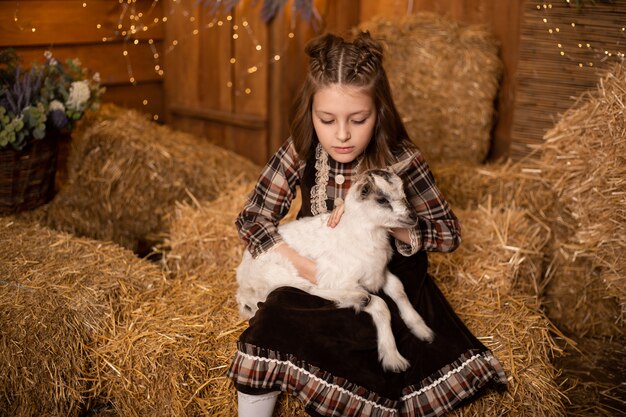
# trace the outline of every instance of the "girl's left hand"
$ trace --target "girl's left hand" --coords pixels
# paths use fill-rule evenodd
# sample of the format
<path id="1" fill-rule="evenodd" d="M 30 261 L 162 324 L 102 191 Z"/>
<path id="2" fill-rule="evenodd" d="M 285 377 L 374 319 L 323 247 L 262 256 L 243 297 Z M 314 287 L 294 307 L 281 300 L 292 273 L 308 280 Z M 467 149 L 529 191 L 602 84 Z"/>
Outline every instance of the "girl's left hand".
<path id="1" fill-rule="evenodd" d="M 344 205 L 342 204 L 338 204 L 333 210 L 327 222 L 327 226 L 334 228 L 339 222 L 344 212 Z"/>

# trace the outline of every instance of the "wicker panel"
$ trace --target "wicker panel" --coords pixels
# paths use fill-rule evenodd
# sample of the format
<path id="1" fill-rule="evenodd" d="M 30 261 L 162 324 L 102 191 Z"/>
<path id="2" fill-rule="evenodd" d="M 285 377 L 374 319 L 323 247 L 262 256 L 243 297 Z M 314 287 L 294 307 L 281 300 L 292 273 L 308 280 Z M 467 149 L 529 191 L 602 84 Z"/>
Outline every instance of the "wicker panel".
<path id="1" fill-rule="evenodd" d="M 583 1 L 580 9 L 574 1 L 558 0 L 529 0 L 525 3 L 520 44 L 520 59 L 516 76 L 515 110 L 511 135 L 511 157 L 517 160 L 531 152 L 532 146 L 541 143 L 544 135 L 555 123 L 563 112 L 575 104 L 576 98 L 586 91 L 595 88 L 602 71 L 621 59 L 618 52 L 626 52 L 626 32 L 622 29 L 626 21 L 626 0 L 602 1 Z"/>

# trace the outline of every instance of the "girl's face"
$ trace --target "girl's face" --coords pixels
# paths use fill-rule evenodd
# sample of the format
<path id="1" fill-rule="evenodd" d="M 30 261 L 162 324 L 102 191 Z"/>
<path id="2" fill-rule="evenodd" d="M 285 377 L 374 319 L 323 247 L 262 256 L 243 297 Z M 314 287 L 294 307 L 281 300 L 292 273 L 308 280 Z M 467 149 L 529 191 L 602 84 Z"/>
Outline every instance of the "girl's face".
<path id="1" fill-rule="evenodd" d="M 324 149 L 335 161 L 343 163 L 351 162 L 364 152 L 372 137 L 376 121 L 376 112 L 372 97 L 360 88 L 333 84 L 319 90 L 313 97 L 312 114 L 313 125 L 320 143 Z"/>

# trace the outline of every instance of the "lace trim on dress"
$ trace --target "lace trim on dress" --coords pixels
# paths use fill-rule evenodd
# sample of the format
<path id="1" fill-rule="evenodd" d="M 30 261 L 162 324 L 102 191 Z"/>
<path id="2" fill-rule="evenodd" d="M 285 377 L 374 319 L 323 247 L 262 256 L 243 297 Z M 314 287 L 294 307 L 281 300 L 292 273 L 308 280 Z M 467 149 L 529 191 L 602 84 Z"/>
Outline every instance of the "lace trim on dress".
<path id="1" fill-rule="evenodd" d="M 252 345 L 240 343 L 227 375 L 236 383 L 247 386 L 285 391 L 300 398 L 305 406 L 311 408 L 321 415 L 330 415 L 339 410 L 345 411 L 345 415 L 354 415 L 375 417 L 418 416 L 438 416 L 452 409 L 465 399 L 470 397 L 481 388 L 491 384 L 506 386 L 507 380 L 501 365 L 490 351 L 467 351 L 450 364 L 443 367 L 416 385 L 405 388 L 401 397 L 396 400 L 384 398 L 371 391 L 348 382 L 343 378 L 337 378 L 290 355 L 283 355 L 278 352 Z"/>
<path id="2" fill-rule="evenodd" d="M 414 254 L 418 251 L 420 244 L 420 236 L 418 231 L 414 228 L 410 228 L 409 230 L 410 243 L 406 243 L 398 239 L 395 239 L 397 249 L 399 253 L 405 256 L 410 256 Z"/>
<path id="3" fill-rule="evenodd" d="M 317 215 L 328 211 L 326 204 L 327 197 L 327 187 L 329 179 L 329 170 L 328 155 L 319 142 L 316 147 L 315 156 L 315 168 L 316 172 L 315 177 L 315 184 L 311 189 L 311 209 L 312 215 Z"/>

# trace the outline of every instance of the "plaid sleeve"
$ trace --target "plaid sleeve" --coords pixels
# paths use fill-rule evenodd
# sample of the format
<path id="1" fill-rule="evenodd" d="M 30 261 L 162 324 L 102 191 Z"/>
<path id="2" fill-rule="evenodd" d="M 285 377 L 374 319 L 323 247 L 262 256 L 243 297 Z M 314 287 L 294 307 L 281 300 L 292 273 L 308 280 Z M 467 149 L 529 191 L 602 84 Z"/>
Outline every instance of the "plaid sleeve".
<path id="1" fill-rule="evenodd" d="M 288 212 L 292 201 L 296 194 L 296 187 L 299 182 L 299 160 L 292 141 L 288 140 L 276 153 L 265 166 L 255 187 L 249 195 L 245 204 L 235 223 L 241 238 L 246 244 L 249 251 L 255 257 L 267 251 L 282 240 L 277 230 L 278 223 Z"/>
<path id="2" fill-rule="evenodd" d="M 402 161 L 408 158 L 412 158 L 411 165 L 402 175 L 408 200 L 416 210 L 418 218 L 418 225 L 409 231 L 412 243 L 409 244 L 396 240 L 396 244 L 400 253 L 406 256 L 413 254 L 420 250 L 446 252 L 454 251 L 461 243 L 460 228 L 460 223 L 442 194 L 436 185 L 435 180 L 426 161 L 417 148 L 405 148 L 404 154 L 398 159 Z"/>

